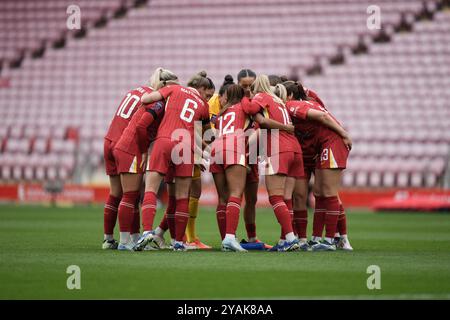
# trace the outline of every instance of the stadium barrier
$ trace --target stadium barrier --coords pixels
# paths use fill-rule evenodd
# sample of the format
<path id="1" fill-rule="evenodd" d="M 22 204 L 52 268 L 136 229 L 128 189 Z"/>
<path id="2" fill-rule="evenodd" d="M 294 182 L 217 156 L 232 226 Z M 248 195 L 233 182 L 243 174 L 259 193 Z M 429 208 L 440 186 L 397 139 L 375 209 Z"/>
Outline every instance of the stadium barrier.
<path id="1" fill-rule="evenodd" d="M 421 210 L 425 211 L 436 210 L 450 210 L 450 190 L 436 189 L 345 189 L 340 192 L 340 198 L 346 207 L 370 208 L 376 210 Z M 103 204 L 109 193 L 109 188 L 105 186 L 65 185 L 60 193 L 55 194 L 46 189 L 43 185 L 35 184 L 11 184 L 9 185 L 0 185 L 0 202 L 31 203 L 49 203 L 54 202 L 60 204 Z M 216 206 L 217 196 L 214 188 L 207 186 L 202 191 L 201 200 L 201 204 L 207 206 Z M 261 187 L 258 193 L 258 207 L 270 207 L 266 191 Z M 161 198 L 164 203 L 166 198 L 164 195 Z"/>
<path id="2" fill-rule="evenodd" d="M 430 194 L 422 194 L 421 192 L 411 191 L 397 191 L 394 196 L 377 199 L 373 202 L 371 207 L 376 211 L 390 211 L 394 210 L 409 211 L 446 211 L 450 212 L 450 196 L 449 192 L 437 192 Z"/>

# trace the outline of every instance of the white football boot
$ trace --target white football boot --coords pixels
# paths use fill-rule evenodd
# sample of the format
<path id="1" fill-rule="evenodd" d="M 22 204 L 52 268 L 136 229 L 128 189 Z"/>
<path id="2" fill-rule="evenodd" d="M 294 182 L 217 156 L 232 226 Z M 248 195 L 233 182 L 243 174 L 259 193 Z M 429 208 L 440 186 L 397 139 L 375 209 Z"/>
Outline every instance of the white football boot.
<path id="1" fill-rule="evenodd" d="M 133 251 L 136 244 L 134 242 L 130 241 L 126 243 L 119 243 L 117 250 L 122 251 Z"/>
<path id="2" fill-rule="evenodd" d="M 141 251 L 146 247 L 149 242 L 153 242 L 152 241 L 154 237 L 154 232 L 152 231 L 145 231 L 135 245 L 133 249 L 135 251 Z"/>
<path id="3" fill-rule="evenodd" d="M 168 249 L 168 247 L 165 242 L 165 239 L 159 235 L 154 234 L 152 240 L 148 242 L 144 249 L 146 251 L 151 251 L 163 249 Z"/>
<path id="4" fill-rule="evenodd" d="M 347 236 L 341 236 L 339 242 L 338 240 L 337 246 L 336 244 L 337 249 L 347 251 L 353 251 L 353 249 L 349 241 Z"/>
<path id="5" fill-rule="evenodd" d="M 118 248 L 118 242 L 116 240 L 112 239 L 113 240 L 104 240 L 102 244 L 102 249 L 105 250 L 114 250 Z"/>
<path id="6" fill-rule="evenodd" d="M 247 252 L 247 250 L 243 248 L 242 247 L 236 239 L 237 238 L 229 238 L 225 237 L 225 238 L 222 242 L 222 251 L 244 252 Z"/>
<path id="7" fill-rule="evenodd" d="M 322 240 L 322 241 L 316 244 L 315 244 L 311 247 L 312 251 L 336 251 L 336 245 L 325 240 Z"/>

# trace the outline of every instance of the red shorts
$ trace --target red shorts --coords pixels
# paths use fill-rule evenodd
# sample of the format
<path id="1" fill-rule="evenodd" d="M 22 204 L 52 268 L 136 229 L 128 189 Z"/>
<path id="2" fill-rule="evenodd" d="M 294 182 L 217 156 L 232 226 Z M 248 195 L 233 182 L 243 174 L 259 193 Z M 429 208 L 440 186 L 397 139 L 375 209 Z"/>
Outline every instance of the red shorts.
<path id="1" fill-rule="evenodd" d="M 259 177 L 258 164 L 248 164 L 248 158 L 245 154 L 233 152 L 228 154 L 218 153 L 216 154 L 213 150 L 212 156 L 216 159 L 221 159 L 223 163 L 212 163 L 210 166 L 210 173 L 223 173 L 229 166 L 234 165 L 239 165 L 246 166 L 248 170 L 246 181 L 249 183 L 259 182 Z"/>
<path id="2" fill-rule="evenodd" d="M 303 164 L 303 158 L 301 153 L 287 152 L 282 152 L 268 158 L 265 170 L 266 175 L 281 174 L 298 179 L 303 178 L 305 176 Z"/>
<path id="3" fill-rule="evenodd" d="M 116 163 L 117 173 L 126 173 L 143 174 L 145 171 L 146 154 L 134 155 L 121 150 L 114 147 L 113 153 Z"/>
<path id="4" fill-rule="evenodd" d="M 246 166 L 247 161 L 245 154 L 241 153 L 233 152 L 215 152 L 214 149 L 211 155 L 213 161 L 210 165 L 210 173 L 221 173 L 225 171 L 229 167 L 233 165 L 239 165 Z"/>
<path id="5" fill-rule="evenodd" d="M 175 179 L 174 174 L 174 167 L 172 166 L 170 166 L 168 171 L 165 175 L 164 178 L 164 182 L 167 183 L 172 183 L 176 182 L 173 180 Z M 150 159 L 152 149 L 153 151 L 154 140 L 150 145 L 148 152 L 146 170 L 149 171 L 150 163 Z"/>
<path id="6" fill-rule="evenodd" d="M 111 176 L 118 175 L 117 167 L 116 166 L 116 162 L 113 154 L 113 150 L 115 143 L 108 139 L 104 139 L 104 154 L 105 170 L 107 175 Z"/>
<path id="7" fill-rule="evenodd" d="M 345 145 L 342 139 L 337 137 L 329 141 L 321 147 L 320 155 L 320 159 L 316 163 L 316 169 L 345 169 L 349 153 L 349 151 Z"/>
<path id="8" fill-rule="evenodd" d="M 155 171 L 165 175 L 169 173 L 170 166 L 173 166 L 174 173 L 173 176 L 176 177 L 192 177 L 194 169 L 194 155 L 192 149 L 189 148 L 190 156 L 189 163 L 183 163 L 177 164 L 173 163 L 171 156 L 172 156 L 172 149 L 179 144 L 177 143 L 179 142 L 173 141 L 169 138 L 157 138 L 154 142 L 151 148 L 147 171 Z"/>

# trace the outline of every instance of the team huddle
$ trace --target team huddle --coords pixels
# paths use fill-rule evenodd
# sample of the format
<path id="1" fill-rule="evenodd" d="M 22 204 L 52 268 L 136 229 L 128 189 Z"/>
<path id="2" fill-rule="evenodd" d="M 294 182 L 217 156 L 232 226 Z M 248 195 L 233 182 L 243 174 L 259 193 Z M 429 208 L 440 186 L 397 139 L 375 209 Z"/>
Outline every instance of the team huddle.
<path id="1" fill-rule="evenodd" d="M 209 171 L 213 177 L 218 197 L 216 216 L 223 251 L 243 252 L 253 249 L 276 251 L 318 251 L 353 250 L 347 237 L 346 214 L 339 197 L 339 189 L 342 172 L 345 168 L 352 142 L 347 132 L 329 112 L 317 94 L 300 83 L 276 76 L 256 75 L 252 70 L 244 69 L 239 72 L 235 84 L 232 76 L 227 75 L 217 94 L 213 81 L 202 71 L 192 77 L 185 86 L 180 85 L 177 75 L 167 69 L 157 68 L 151 76 L 149 86 L 142 86 L 127 93 L 113 117 L 104 141 L 104 155 L 106 172 L 110 180 L 110 193 L 104 208 L 104 237 L 102 248 L 135 251 L 170 249 L 177 251 L 212 248 L 200 241 L 195 230 L 201 192 L 201 175 Z M 262 176 L 274 212 L 281 229 L 279 242 L 272 246 L 261 242 L 256 235 L 256 206 L 259 181 Z M 157 205 L 157 195 L 163 181 L 167 186 L 168 202 L 162 222 L 154 229 L 154 221 Z M 315 201 L 312 237 L 307 239 L 307 205 L 309 181 L 314 174 L 313 192 Z M 236 236 L 243 197 L 246 201 L 243 212 L 247 238 L 239 242 Z M 121 235 L 118 243 L 113 237 L 117 217 Z M 163 236 L 169 230 L 171 242 L 167 245 Z"/>

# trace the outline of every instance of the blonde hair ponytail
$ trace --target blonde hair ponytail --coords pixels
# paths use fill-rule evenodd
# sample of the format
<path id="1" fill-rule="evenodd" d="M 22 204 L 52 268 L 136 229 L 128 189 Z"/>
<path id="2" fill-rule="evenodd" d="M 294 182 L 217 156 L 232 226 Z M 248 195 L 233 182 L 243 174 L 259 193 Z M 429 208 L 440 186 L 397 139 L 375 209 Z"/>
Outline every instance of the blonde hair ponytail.
<path id="1" fill-rule="evenodd" d="M 257 93 L 261 93 L 262 92 L 267 94 L 271 96 L 275 102 L 284 105 L 284 101 L 281 98 L 274 94 L 271 88 L 268 76 L 263 74 L 259 74 L 256 78 L 253 84 L 254 89 L 253 91 Z"/>
<path id="2" fill-rule="evenodd" d="M 280 83 L 272 87 L 275 95 L 285 102 L 287 101 L 287 91 L 285 86 Z"/>
<path id="3" fill-rule="evenodd" d="M 164 86 L 168 85 L 169 84 L 179 84 L 178 78 L 174 73 L 169 70 L 159 67 L 153 72 L 153 73 L 151 77 L 150 78 L 150 85 L 153 89 L 157 90 Z"/>

